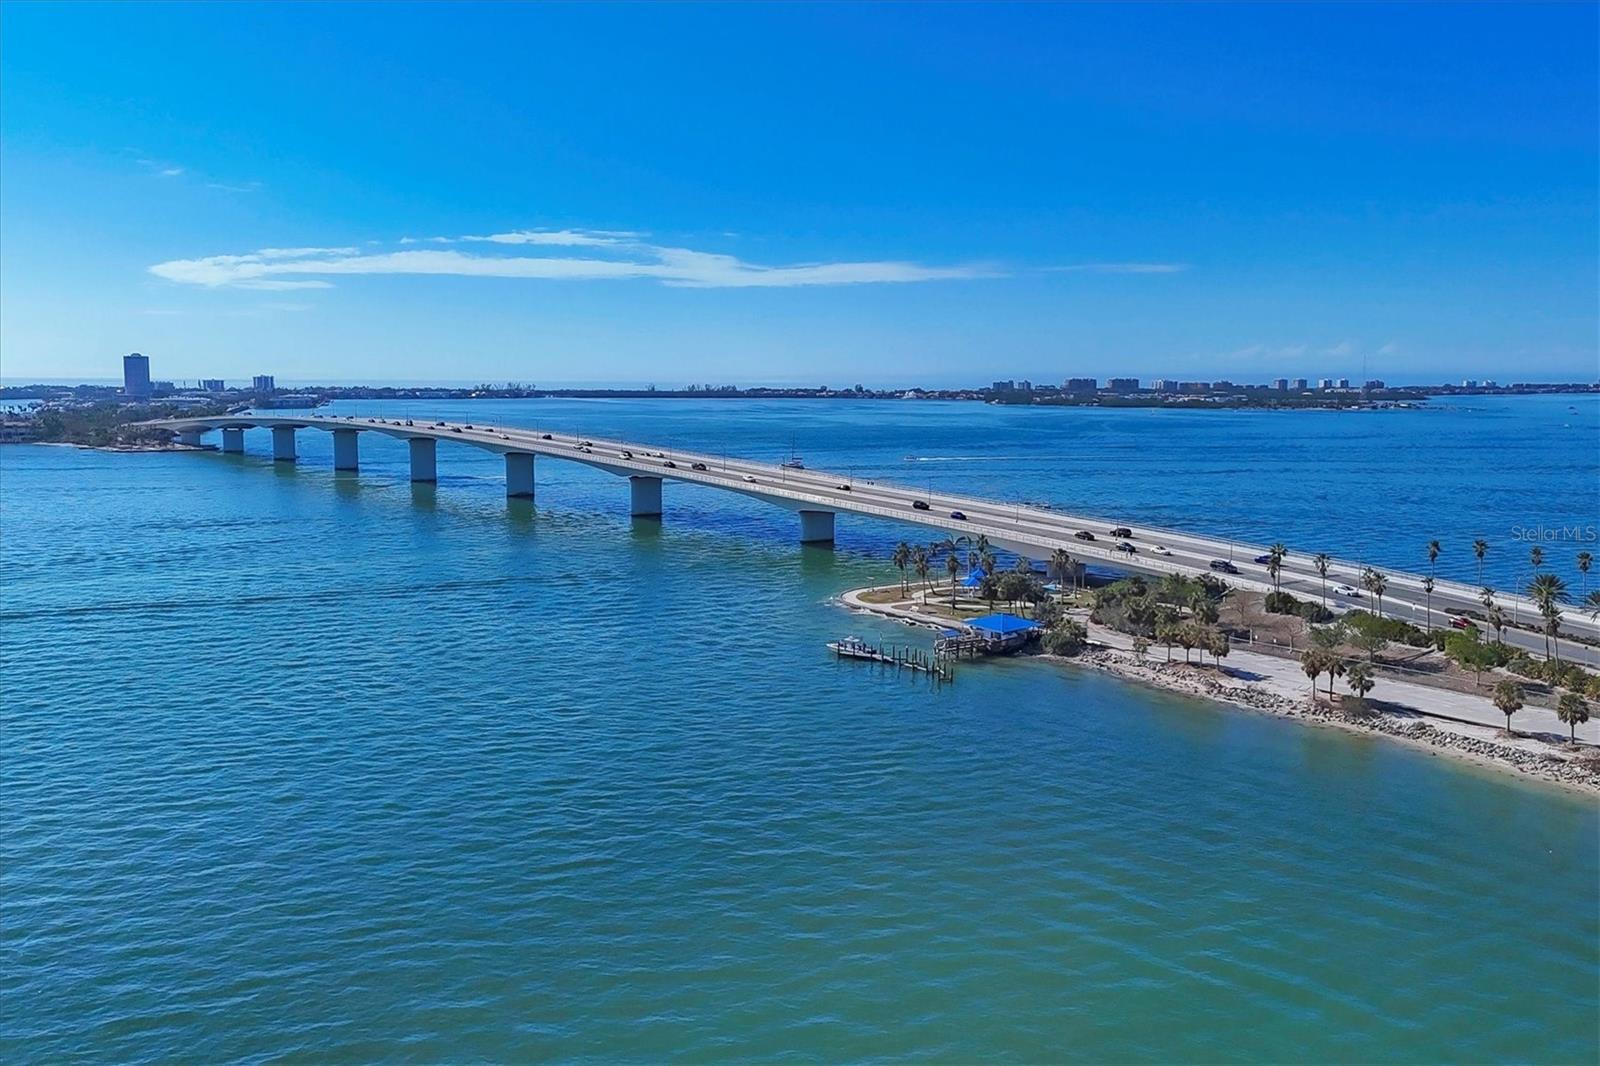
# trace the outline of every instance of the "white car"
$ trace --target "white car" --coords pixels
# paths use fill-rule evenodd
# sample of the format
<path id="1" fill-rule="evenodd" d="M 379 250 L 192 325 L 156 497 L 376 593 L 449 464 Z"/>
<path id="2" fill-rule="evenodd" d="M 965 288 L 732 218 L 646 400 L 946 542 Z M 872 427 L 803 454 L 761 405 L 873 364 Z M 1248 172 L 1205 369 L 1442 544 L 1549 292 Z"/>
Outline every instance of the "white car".
<path id="1" fill-rule="evenodd" d="M 1348 584 L 1340 584 L 1333 587 L 1333 591 L 1336 595 L 1359 598 L 1362 594 L 1359 589 Z"/>
<path id="2" fill-rule="evenodd" d="M 754 476 L 748 474 L 743 476 L 743 480 L 746 482 L 753 483 L 757 480 Z"/>
<path id="3" fill-rule="evenodd" d="M 1168 556 L 1172 554 L 1166 547 L 1158 544 L 1150 547 L 1149 551 L 1153 554 L 1161 556 Z"/>

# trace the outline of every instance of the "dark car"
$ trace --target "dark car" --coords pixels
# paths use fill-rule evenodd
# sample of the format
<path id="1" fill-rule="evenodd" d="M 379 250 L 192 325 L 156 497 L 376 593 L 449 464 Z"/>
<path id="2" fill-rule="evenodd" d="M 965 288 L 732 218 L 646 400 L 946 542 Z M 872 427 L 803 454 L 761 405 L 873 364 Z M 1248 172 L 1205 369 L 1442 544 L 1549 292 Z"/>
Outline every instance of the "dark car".
<path id="1" fill-rule="evenodd" d="M 707 471 L 707 466 L 703 462 L 696 462 L 691 465 L 691 470 L 702 471 Z"/>
<path id="2" fill-rule="evenodd" d="M 457 433 L 462 433 L 461 427 L 451 427 L 451 431 Z"/>
<path id="3" fill-rule="evenodd" d="M 852 485 L 842 483 L 837 486 L 838 490 L 847 491 L 852 491 Z"/>
<path id="4" fill-rule="evenodd" d="M 950 512 L 949 517 L 952 519 L 965 521 L 968 517 L 962 512 L 958 510 Z"/>
<path id="5" fill-rule="evenodd" d="M 1094 535 L 1087 531 L 1080 530 L 1075 533 L 1074 537 L 1079 540 L 1092 542 L 1096 539 Z"/>
<path id="6" fill-rule="evenodd" d="M 677 468 L 677 464 L 671 460 L 666 460 L 663 464 L 664 467 L 675 469 Z"/>
<path id="7" fill-rule="evenodd" d="M 912 508 L 923 511 L 929 510 L 929 505 L 926 501 L 920 500 L 914 500 L 912 503 Z"/>
<path id="8" fill-rule="evenodd" d="M 541 439 L 546 440 L 552 440 L 552 434 L 546 433 L 541 435 Z"/>
<path id="9" fill-rule="evenodd" d="M 1125 554 L 1133 554 L 1137 552 L 1137 548 L 1129 542 L 1123 541 L 1115 544 L 1115 550 Z"/>
<path id="10" fill-rule="evenodd" d="M 1254 557 L 1253 562 L 1257 564 L 1264 565 L 1268 564 L 1272 558 L 1270 554 L 1264 554 Z"/>
<path id="11" fill-rule="evenodd" d="M 1213 570 L 1233 574 L 1239 573 L 1237 567 L 1232 563 L 1226 560 L 1211 560 L 1208 565 Z"/>
<path id="12" fill-rule="evenodd" d="M 1134 535 L 1130 528 L 1123 526 L 1119 526 L 1109 530 L 1109 535 L 1120 538 L 1130 538 Z"/>
<path id="13" fill-rule="evenodd" d="M 410 426 L 414 424 L 411 419 L 405 419 L 405 425 Z"/>

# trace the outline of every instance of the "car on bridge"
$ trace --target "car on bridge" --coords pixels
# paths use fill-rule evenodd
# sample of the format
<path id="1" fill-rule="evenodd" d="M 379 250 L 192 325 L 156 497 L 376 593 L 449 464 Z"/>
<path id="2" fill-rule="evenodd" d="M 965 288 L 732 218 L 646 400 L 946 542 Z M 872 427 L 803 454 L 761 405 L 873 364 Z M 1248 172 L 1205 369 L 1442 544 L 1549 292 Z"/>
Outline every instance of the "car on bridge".
<path id="1" fill-rule="evenodd" d="M 963 521 L 967 520 L 967 516 L 962 512 L 958 510 L 950 511 L 949 518 Z"/>
<path id="2" fill-rule="evenodd" d="M 1114 550 L 1126 554 L 1133 554 L 1137 552 L 1137 547 L 1126 541 L 1120 541 L 1115 546 Z"/>
<path id="3" fill-rule="evenodd" d="M 842 483 L 837 486 L 837 490 L 846 491 L 852 491 L 852 486 L 846 483 Z"/>
<path id="4" fill-rule="evenodd" d="M 1271 562 L 1272 558 L 1271 554 L 1263 554 L 1254 557 L 1253 562 L 1261 565 L 1265 565 Z"/>
<path id="5" fill-rule="evenodd" d="M 754 483 L 758 480 L 752 475 L 747 474 L 743 476 L 743 481 L 750 483 Z"/>
<path id="6" fill-rule="evenodd" d="M 706 471 L 707 467 L 705 463 L 701 462 L 696 462 L 691 464 L 691 469 L 697 471 Z"/>
<path id="7" fill-rule="evenodd" d="M 540 439 L 547 440 L 551 440 L 553 439 L 552 435 L 548 433 L 543 433 L 545 434 L 541 434 Z"/>
<path id="8" fill-rule="evenodd" d="M 1474 622 L 1470 619 L 1464 616 L 1460 616 L 1451 619 L 1450 624 L 1451 628 L 1459 630 L 1468 630 L 1476 628 Z"/>
<path id="9" fill-rule="evenodd" d="M 677 464 L 671 460 L 667 460 L 662 463 L 664 467 L 668 468 L 677 469 Z"/>
<path id="10" fill-rule="evenodd" d="M 1077 539 L 1088 542 L 1092 542 L 1096 540 L 1096 536 L 1088 531 L 1080 530 L 1072 535 Z"/>
<path id="11" fill-rule="evenodd" d="M 913 508 L 922 511 L 926 511 L 930 509 L 929 505 L 926 501 L 920 500 L 915 500 L 911 503 Z"/>
<path id="12" fill-rule="evenodd" d="M 1349 584 L 1338 584 L 1333 587 L 1332 591 L 1339 596 L 1359 598 L 1362 594 L 1361 590 Z"/>
<path id="13" fill-rule="evenodd" d="M 1238 568 L 1231 561 L 1217 559 L 1209 562 L 1209 568 L 1215 571 L 1233 574 L 1239 574 Z"/>
<path id="14" fill-rule="evenodd" d="M 1131 538 L 1133 534 L 1132 530 L 1128 527 L 1124 526 L 1118 526 L 1109 530 L 1109 535 L 1120 538 Z"/>
<path id="15" fill-rule="evenodd" d="M 1173 553 L 1163 545 L 1158 544 L 1151 546 L 1150 550 L 1152 554 L 1155 554 L 1161 556 L 1169 556 Z"/>

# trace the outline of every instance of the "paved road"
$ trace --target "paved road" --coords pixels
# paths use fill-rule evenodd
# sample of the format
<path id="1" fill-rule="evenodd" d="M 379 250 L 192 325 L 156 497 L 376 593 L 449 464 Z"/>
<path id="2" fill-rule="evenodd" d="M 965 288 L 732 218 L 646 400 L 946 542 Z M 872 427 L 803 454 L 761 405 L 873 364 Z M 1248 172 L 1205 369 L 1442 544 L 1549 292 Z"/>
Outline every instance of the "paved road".
<path id="1" fill-rule="evenodd" d="M 226 426 L 352 429 L 403 438 L 423 437 L 468 444 L 494 452 L 533 454 L 583 463 L 621 475 L 705 484 L 751 496 L 788 509 L 855 513 L 921 525 L 951 536 L 983 534 L 998 547 L 1042 560 L 1060 548 L 1080 562 L 1155 575 L 1212 573 L 1212 560 L 1230 560 L 1239 573 L 1221 575 L 1233 585 L 1263 592 L 1273 588 L 1266 566 L 1253 561 L 1266 547 L 1178 530 L 1133 525 L 1133 554 L 1119 552 L 1108 530 L 1123 523 L 1112 519 L 862 480 L 819 470 L 796 470 L 730 456 L 665 448 L 655 445 L 521 429 L 421 420 L 247 414 L 151 422 L 174 431 L 213 430 Z M 1382 602 L 1383 614 L 1421 624 L 1430 616 L 1435 626 L 1447 626 L 1458 611 L 1481 608 L 1476 587 L 1438 580 L 1429 606 L 1420 574 L 1382 569 L 1389 585 Z M 1326 598 L 1334 610 L 1376 606 L 1368 594 L 1338 595 L 1333 589 L 1342 583 L 1359 588 L 1363 563 L 1333 558 L 1325 581 L 1316 571 L 1311 554 L 1290 549 L 1278 581 L 1282 589 L 1305 599 Z M 1600 626 L 1574 608 L 1564 614 L 1562 630 L 1600 640 Z M 1562 658 L 1600 667 L 1600 649 L 1563 640 Z M 1525 598 L 1496 594 L 1508 617 L 1537 618 L 1537 609 Z M 1536 633 L 1508 629 L 1507 642 L 1543 655 L 1545 638 Z"/>

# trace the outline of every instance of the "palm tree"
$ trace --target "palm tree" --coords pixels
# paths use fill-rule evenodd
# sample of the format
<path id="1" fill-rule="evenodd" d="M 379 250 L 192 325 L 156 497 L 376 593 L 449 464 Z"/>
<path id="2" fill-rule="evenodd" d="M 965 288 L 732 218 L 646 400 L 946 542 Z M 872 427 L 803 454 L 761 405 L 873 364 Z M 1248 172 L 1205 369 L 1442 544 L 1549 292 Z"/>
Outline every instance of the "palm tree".
<path id="1" fill-rule="evenodd" d="M 991 551 L 991 543 L 985 534 L 979 534 L 973 543 L 974 547 L 980 556 L 988 555 Z"/>
<path id="2" fill-rule="evenodd" d="M 1441 551 L 1441 544 L 1439 540 L 1435 539 L 1429 541 L 1426 547 L 1426 552 L 1430 565 L 1430 577 L 1435 574 L 1436 561 Z"/>
<path id="3" fill-rule="evenodd" d="M 912 559 L 912 549 L 905 541 L 901 541 L 895 548 L 891 557 L 893 563 L 901 573 L 902 598 L 907 595 L 906 579 L 908 566 Z"/>
<path id="4" fill-rule="evenodd" d="M 1300 661 L 1303 671 L 1311 682 L 1313 704 L 1315 700 L 1317 679 L 1326 668 L 1327 662 L 1327 653 L 1320 649 L 1312 648 L 1302 653 Z"/>
<path id="5" fill-rule="evenodd" d="M 1487 585 L 1480 587 L 1480 593 L 1479 598 L 1486 610 L 1492 609 L 1496 606 L 1494 601 L 1495 589 Z"/>
<path id="6" fill-rule="evenodd" d="M 1546 644 L 1546 655 L 1550 656 L 1549 630 L 1554 625 L 1558 625 L 1559 613 L 1556 606 L 1568 599 L 1567 588 L 1564 580 L 1554 573 L 1539 573 L 1528 586 L 1527 593 L 1545 618 L 1547 631 Z"/>
<path id="7" fill-rule="evenodd" d="M 1435 587 L 1434 577 L 1430 574 L 1422 579 L 1421 584 L 1426 596 L 1425 619 L 1426 631 L 1431 634 L 1432 628 L 1431 603 L 1431 595 Z"/>
<path id="8" fill-rule="evenodd" d="M 1368 566 L 1364 571 L 1361 578 L 1363 587 L 1376 598 L 1376 612 L 1380 617 L 1382 614 L 1382 598 L 1387 589 L 1387 581 L 1385 576 L 1374 568 Z"/>
<path id="9" fill-rule="evenodd" d="M 956 609 L 956 595 L 957 587 L 956 580 L 961 568 L 960 559 L 954 551 L 946 556 L 946 569 L 950 580 L 952 612 Z"/>
<path id="10" fill-rule="evenodd" d="M 1589 592 L 1583 601 L 1583 605 L 1592 620 L 1600 620 L 1600 588 Z"/>
<path id="11" fill-rule="evenodd" d="M 1319 552 L 1313 558 L 1313 562 L 1321 580 L 1322 590 L 1322 606 L 1326 610 L 1327 600 L 1326 580 L 1331 560 L 1329 555 L 1324 552 Z"/>
<path id="12" fill-rule="evenodd" d="M 1493 691 L 1493 702 L 1506 718 L 1506 732 L 1512 733 L 1512 716 L 1524 706 L 1524 691 L 1521 685 L 1514 680 L 1507 678 L 1498 682 Z"/>
<path id="13" fill-rule="evenodd" d="M 1587 702 L 1582 695 L 1574 691 L 1562 693 L 1557 706 L 1557 716 L 1560 721 L 1569 725 L 1569 742 L 1575 744 L 1575 727 L 1590 720 Z"/>
<path id="14" fill-rule="evenodd" d="M 1592 567 L 1593 555 L 1588 551 L 1579 551 L 1576 556 L 1577 567 L 1582 577 L 1583 594 L 1587 596 L 1587 575 Z"/>
<path id="15" fill-rule="evenodd" d="M 1073 562 L 1069 553 L 1063 549 L 1057 549 L 1052 552 L 1049 563 L 1050 574 L 1059 583 L 1064 584 L 1067 576 L 1071 571 Z"/>
<path id="16" fill-rule="evenodd" d="M 1280 591 L 1279 578 L 1283 562 L 1287 555 L 1287 547 L 1279 541 L 1269 547 L 1268 552 L 1269 559 L 1268 564 L 1269 573 L 1274 583 L 1275 592 Z"/>
<path id="17" fill-rule="evenodd" d="M 912 551 L 912 562 L 914 571 L 926 589 L 931 571 L 930 555 L 926 548 L 919 546 Z"/>
<path id="18" fill-rule="evenodd" d="M 1336 677 L 1346 674 L 1346 665 L 1343 659 L 1335 654 L 1330 654 L 1328 658 L 1326 668 L 1329 678 L 1328 698 L 1331 704 L 1333 697 L 1333 688 Z"/>
<path id="19" fill-rule="evenodd" d="M 1480 538 L 1473 541 L 1472 549 L 1478 564 L 1478 582 L 1482 585 L 1482 577 L 1483 563 L 1489 547 L 1488 542 Z"/>
<path id="20" fill-rule="evenodd" d="M 1347 686 L 1355 697 L 1359 700 L 1364 700 L 1365 696 L 1373 688 L 1375 683 L 1372 677 L 1371 669 L 1368 665 L 1358 663 L 1351 666 L 1347 672 L 1346 681 Z"/>
<path id="21" fill-rule="evenodd" d="M 1491 627 L 1495 630 L 1497 642 L 1503 642 L 1503 634 L 1506 624 L 1506 620 L 1503 610 L 1497 605 L 1491 605 L 1487 613 L 1487 620 Z"/>

